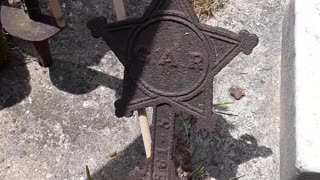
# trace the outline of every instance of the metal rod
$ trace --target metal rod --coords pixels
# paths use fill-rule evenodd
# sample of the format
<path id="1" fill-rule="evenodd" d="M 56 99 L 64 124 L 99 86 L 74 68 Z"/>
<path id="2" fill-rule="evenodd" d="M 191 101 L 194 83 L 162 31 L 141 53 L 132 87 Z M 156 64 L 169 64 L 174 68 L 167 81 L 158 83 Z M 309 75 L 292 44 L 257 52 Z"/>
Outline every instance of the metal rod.
<path id="1" fill-rule="evenodd" d="M 46 67 L 50 66 L 52 63 L 52 59 L 49 45 L 49 41 L 47 40 L 43 40 L 45 41 L 33 42 L 33 44 L 36 50 L 40 56 L 39 63 L 41 66 Z"/>
<path id="2" fill-rule="evenodd" d="M 7 48 L 4 36 L 2 29 L 2 26 L 0 22 L 0 69 L 7 61 Z"/>

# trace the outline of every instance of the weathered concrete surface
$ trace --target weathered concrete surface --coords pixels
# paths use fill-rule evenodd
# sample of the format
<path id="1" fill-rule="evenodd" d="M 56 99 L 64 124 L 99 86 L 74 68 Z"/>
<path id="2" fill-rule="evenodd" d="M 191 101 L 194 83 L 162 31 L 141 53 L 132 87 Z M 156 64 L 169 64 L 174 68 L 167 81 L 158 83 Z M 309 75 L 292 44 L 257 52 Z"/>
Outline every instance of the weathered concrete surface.
<path id="1" fill-rule="evenodd" d="M 227 92 L 230 87 L 235 86 L 245 89 L 246 97 L 237 102 L 229 108 L 231 113 L 238 116 L 224 116 L 229 123 L 233 124 L 234 128 L 229 130 L 234 139 L 242 139 L 244 134 L 250 134 L 257 140 L 258 144 L 272 149 L 272 155 L 268 156 L 267 151 L 261 154 L 256 158 L 247 158 L 245 162 L 238 165 L 238 170 L 237 177 L 244 175 L 243 179 L 279 179 L 279 96 L 280 74 L 281 44 L 281 26 L 284 9 L 287 3 L 286 1 L 278 1 L 276 0 L 262 1 L 238 0 L 236 1 L 231 1 L 225 10 L 220 12 L 216 18 L 211 19 L 208 23 L 214 25 L 225 27 L 234 31 L 238 31 L 242 29 L 246 29 L 260 37 L 260 42 L 258 46 L 250 56 L 241 55 L 232 62 L 215 78 L 214 85 L 215 102 L 224 102 L 233 101 Z M 233 151 L 227 152 L 231 154 L 240 154 L 241 150 L 237 149 Z M 236 160 L 229 161 L 233 166 L 237 165 Z M 258 147 L 253 156 L 260 153 Z M 225 157 L 225 159 L 232 159 L 233 155 Z M 227 153 L 220 150 L 222 156 Z M 220 179 L 224 179 L 231 178 L 227 176 Z M 229 167 L 226 162 L 225 167 Z"/>
<path id="2" fill-rule="evenodd" d="M 92 38 L 85 24 L 93 16 L 105 16 L 112 20 L 112 6 L 111 1 L 94 0 L 90 1 L 80 0 L 78 1 L 62 1 L 67 24 L 66 29 L 51 41 L 55 64 L 50 70 L 41 68 L 33 60 L 34 52 L 24 42 L 15 42 L 24 54 L 28 54 L 27 60 L 16 60 L 4 71 L 0 73 L 0 119 L 0 179 L 8 180 L 33 179 L 76 180 L 85 179 L 85 164 L 89 166 L 96 179 L 119 180 L 126 179 L 128 172 L 140 163 L 144 155 L 138 124 L 134 119 L 116 119 L 113 104 L 119 94 L 123 68 L 103 41 Z M 240 55 L 221 72 L 214 80 L 214 103 L 235 101 L 229 108 L 215 110 L 230 115 L 222 115 L 219 120 L 217 132 L 209 136 L 197 135 L 194 139 L 199 146 L 196 159 L 205 160 L 206 168 L 211 177 L 221 180 L 244 176 L 240 179 L 252 180 L 263 179 L 268 180 L 279 179 L 279 84 L 281 37 L 281 25 L 283 13 L 286 2 L 279 0 L 258 1 L 244 0 L 231 0 L 224 9 L 215 14 L 215 18 L 208 20 L 208 24 L 221 26 L 237 32 L 244 28 L 260 36 L 260 43 L 251 56 Z M 141 13 L 148 3 L 144 1 L 126 0 L 128 15 L 133 16 Z M 239 101 L 233 100 L 228 93 L 228 89 L 234 85 L 245 90 L 246 96 Z M 119 153 L 115 159 L 108 156 L 113 152 Z M 26 64 L 22 62 L 32 60 Z"/>
<path id="3" fill-rule="evenodd" d="M 311 180 L 316 179 L 320 179 L 320 143 L 319 139 L 320 135 L 319 126 L 320 119 L 319 110 L 317 103 L 320 99 L 319 93 L 320 87 L 319 83 L 320 77 L 318 72 L 320 67 L 319 55 L 320 43 L 320 27 L 318 22 L 320 21 L 320 2 L 315 0 L 310 1 L 292 0 L 287 10 L 285 20 L 283 24 L 283 40 L 281 94 L 281 179 L 286 180 L 298 178 Z"/>

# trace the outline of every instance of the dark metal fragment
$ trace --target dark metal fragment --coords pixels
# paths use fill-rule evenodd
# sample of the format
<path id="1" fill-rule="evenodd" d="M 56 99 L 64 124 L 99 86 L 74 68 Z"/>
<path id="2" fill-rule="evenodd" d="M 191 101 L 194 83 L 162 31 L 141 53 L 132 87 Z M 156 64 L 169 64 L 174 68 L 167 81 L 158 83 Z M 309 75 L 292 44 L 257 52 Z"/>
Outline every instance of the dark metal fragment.
<path id="1" fill-rule="evenodd" d="M 122 98 L 115 102 L 117 116 L 131 116 L 133 111 L 147 107 L 154 107 L 152 157 L 148 159 L 145 168 L 131 173 L 131 179 L 160 180 L 172 180 L 179 179 L 176 174 L 176 166 L 173 159 L 174 137 L 174 129 L 175 123 L 174 112 L 184 111 L 198 118 L 198 127 L 212 131 L 214 127 L 215 114 L 212 113 L 213 77 L 235 57 L 241 52 L 248 55 L 258 43 L 258 37 L 246 31 L 242 31 L 238 34 L 221 28 L 208 26 L 200 23 L 188 0 L 153 0 L 145 13 L 141 18 L 109 23 L 103 18 L 96 18 L 89 21 L 88 26 L 96 38 L 102 37 L 113 51 L 125 67 L 125 71 Z"/>
<path id="2" fill-rule="evenodd" d="M 38 0 L 26 0 L 26 6 L 28 11 L 28 15 L 23 9 L 17 7 L 13 7 L 6 1 L 2 4 L 1 9 L 1 22 L 5 30 L 12 36 L 20 38 L 24 40 L 33 42 L 36 49 L 41 58 L 39 62 L 41 66 L 45 66 L 46 67 L 50 65 L 52 61 L 49 44 L 48 43 L 48 39 L 57 34 L 61 30 L 56 24 L 55 19 L 46 15 L 42 14 L 39 5 Z"/>

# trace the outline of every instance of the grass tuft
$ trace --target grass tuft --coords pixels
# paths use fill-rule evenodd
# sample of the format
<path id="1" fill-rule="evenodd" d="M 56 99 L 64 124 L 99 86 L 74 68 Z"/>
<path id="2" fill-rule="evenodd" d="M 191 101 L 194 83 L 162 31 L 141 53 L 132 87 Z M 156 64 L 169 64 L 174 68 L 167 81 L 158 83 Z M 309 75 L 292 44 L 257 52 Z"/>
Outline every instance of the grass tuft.
<path id="1" fill-rule="evenodd" d="M 196 12 L 200 19 L 207 19 L 214 16 L 214 14 L 213 13 L 223 8 L 228 1 L 229 0 L 190 0 L 192 3 Z"/>

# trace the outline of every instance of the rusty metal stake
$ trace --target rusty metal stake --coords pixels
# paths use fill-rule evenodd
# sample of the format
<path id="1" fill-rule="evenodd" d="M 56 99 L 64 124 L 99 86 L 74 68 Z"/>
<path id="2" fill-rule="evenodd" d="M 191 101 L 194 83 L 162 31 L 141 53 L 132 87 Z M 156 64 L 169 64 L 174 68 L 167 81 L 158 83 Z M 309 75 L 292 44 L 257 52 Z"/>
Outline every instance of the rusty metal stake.
<path id="1" fill-rule="evenodd" d="M 27 13 L 21 8 L 11 6 L 6 0 L 1 7 L 1 22 L 5 30 L 11 35 L 15 37 L 20 38 L 27 41 L 33 42 L 33 44 L 40 57 L 39 64 L 44 67 L 48 67 L 52 63 L 52 59 L 50 51 L 49 43 L 48 39 L 57 34 L 61 29 L 57 25 L 54 18 L 48 16 L 41 13 L 38 0 L 24 0 L 27 9 Z"/>
<path id="2" fill-rule="evenodd" d="M 115 102 L 117 116 L 131 116 L 133 111 L 143 108 L 154 107 L 152 150 L 152 157 L 148 159 L 144 168 L 136 170 L 130 173 L 130 179 L 137 180 L 177 180 L 182 178 L 177 177 L 174 151 L 175 145 L 174 140 L 175 118 L 174 114 L 182 111 L 197 117 L 197 126 L 208 131 L 213 131 L 216 117 L 212 110 L 213 91 L 212 87 L 213 77 L 235 57 L 241 52 L 248 56 L 258 43 L 258 36 L 242 30 L 239 35 L 223 28 L 213 27 L 200 23 L 191 5 L 188 0 L 153 0 L 145 13 L 141 18 L 113 23 L 108 23 L 104 18 L 96 18 L 89 21 L 88 26 L 91 30 L 94 37 L 103 37 L 107 43 L 125 67 L 124 81 L 122 98 Z"/>
<path id="3" fill-rule="evenodd" d="M 4 35 L 2 29 L 1 22 L 0 25 L 0 68 L 5 64 L 7 63 L 7 46 L 6 44 Z"/>
<path id="4" fill-rule="evenodd" d="M 41 66 L 46 67 L 50 66 L 52 63 L 52 58 L 50 50 L 49 42 L 48 40 L 44 40 L 42 41 L 37 41 L 33 42 L 33 44 L 36 50 L 40 56 L 39 63 Z"/>

